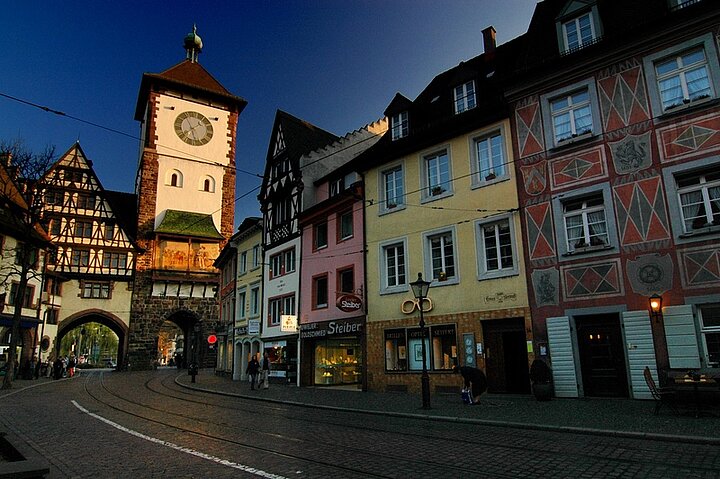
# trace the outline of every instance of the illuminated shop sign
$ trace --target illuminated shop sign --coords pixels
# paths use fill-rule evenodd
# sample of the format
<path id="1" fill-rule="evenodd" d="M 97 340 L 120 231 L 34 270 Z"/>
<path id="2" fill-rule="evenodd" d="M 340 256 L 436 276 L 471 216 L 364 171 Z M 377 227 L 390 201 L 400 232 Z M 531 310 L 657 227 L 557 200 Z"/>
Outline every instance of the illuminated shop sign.
<path id="1" fill-rule="evenodd" d="M 360 310 L 362 307 L 362 301 L 360 297 L 356 295 L 352 294 L 344 294 L 337 299 L 336 304 L 339 309 L 344 312 L 354 312 Z"/>
<path id="2" fill-rule="evenodd" d="M 355 335 L 360 334 L 363 330 L 364 318 L 353 318 L 355 319 L 339 320 L 325 322 L 309 323 L 300 325 L 300 337 L 304 339 L 315 338 L 321 338 L 329 336 L 344 335 Z"/>

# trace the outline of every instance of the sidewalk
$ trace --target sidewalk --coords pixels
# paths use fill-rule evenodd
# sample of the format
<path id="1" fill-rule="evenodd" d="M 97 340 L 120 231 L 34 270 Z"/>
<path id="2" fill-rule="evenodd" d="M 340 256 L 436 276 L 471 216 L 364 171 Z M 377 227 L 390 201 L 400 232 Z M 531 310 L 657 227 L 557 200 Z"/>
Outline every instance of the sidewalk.
<path id="1" fill-rule="evenodd" d="M 251 390 L 247 382 L 236 381 L 215 375 L 213 370 L 200 370 L 195 384 L 191 384 L 191 377 L 184 373 L 177 376 L 176 383 L 184 387 L 219 394 L 310 407 L 358 411 L 384 415 L 425 418 L 438 421 L 465 422 L 504 427 L 512 427 L 656 439 L 720 445 L 720 409 L 714 408 L 715 417 L 675 416 L 664 407 L 658 416 L 653 415 L 654 402 L 628 399 L 554 399 L 548 402 L 537 402 L 533 396 L 484 394 L 479 405 L 467 406 L 461 403 L 460 394 L 436 394 L 431 397 L 431 410 L 422 410 L 420 394 L 389 392 L 363 392 L 357 389 L 310 387 L 298 387 L 272 382 L 268 390 Z"/>

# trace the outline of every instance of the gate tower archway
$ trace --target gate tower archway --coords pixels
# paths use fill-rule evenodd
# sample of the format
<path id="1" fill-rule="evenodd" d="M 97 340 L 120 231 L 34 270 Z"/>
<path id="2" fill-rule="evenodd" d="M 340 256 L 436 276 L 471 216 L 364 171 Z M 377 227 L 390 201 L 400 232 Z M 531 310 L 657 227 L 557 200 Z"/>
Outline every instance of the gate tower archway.
<path id="1" fill-rule="evenodd" d="M 129 327 L 123 320 L 113 314 L 103 310 L 97 309 L 90 309 L 75 313 L 65 319 L 59 324 L 54 346 L 56 353 L 60 351 L 60 345 L 62 340 L 66 334 L 75 329 L 88 323 L 98 323 L 107 327 L 118 337 L 117 367 L 122 370 L 125 364 L 122 360 L 125 356 L 127 349 L 129 334 Z"/>

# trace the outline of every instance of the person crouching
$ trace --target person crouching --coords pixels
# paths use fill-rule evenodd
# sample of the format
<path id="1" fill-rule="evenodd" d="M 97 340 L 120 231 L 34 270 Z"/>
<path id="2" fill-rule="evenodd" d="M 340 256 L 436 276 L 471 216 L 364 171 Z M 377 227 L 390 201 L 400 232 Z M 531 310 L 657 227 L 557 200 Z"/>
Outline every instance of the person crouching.
<path id="1" fill-rule="evenodd" d="M 456 364 L 453 368 L 453 372 L 460 373 L 464 381 L 464 387 L 471 389 L 472 399 L 472 405 L 479 404 L 481 394 L 487 390 L 487 380 L 485 375 L 482 370 L 473 367 L 463 366 L 459 366 Z"/>

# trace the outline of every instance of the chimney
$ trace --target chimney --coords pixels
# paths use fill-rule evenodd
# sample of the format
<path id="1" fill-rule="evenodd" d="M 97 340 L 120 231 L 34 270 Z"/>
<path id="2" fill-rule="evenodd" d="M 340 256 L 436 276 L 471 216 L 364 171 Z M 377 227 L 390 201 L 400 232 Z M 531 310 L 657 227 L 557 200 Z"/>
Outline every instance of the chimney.
<path id="1" fill-rule="evenodd" d="M 490 26 L 482 30 L 484 46 L 484 51 L 487 55 L 495 52 L 496 46 L 496 32 L 493 26 Z"/>

